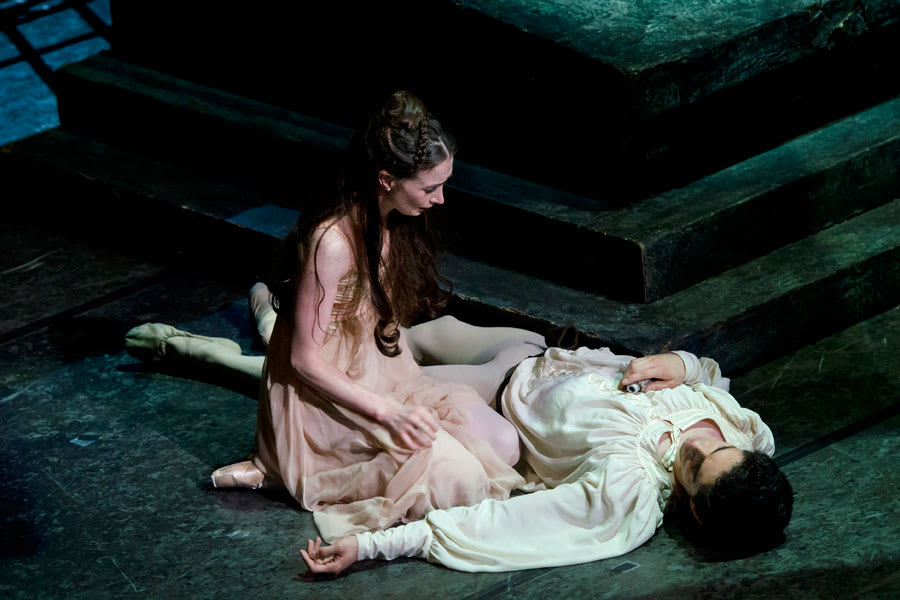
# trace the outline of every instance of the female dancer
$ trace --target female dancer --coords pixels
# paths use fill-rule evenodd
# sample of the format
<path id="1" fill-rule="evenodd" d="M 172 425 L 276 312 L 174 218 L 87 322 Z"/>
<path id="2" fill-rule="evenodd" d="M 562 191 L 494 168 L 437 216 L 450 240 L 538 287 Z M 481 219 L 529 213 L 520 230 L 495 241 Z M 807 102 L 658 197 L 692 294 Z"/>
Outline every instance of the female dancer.
<path id="1" fill-rule="evenodd" d="M 472 504 L 486 498 L 504 498 L 523 480 L 506 464 L 516 462 L 518 445 L 515 429 L 490 409 L 472 386 L 434 380 L 417 365 L 402 329 L 416 312 L 436 306 L 440 291 L 436 281 L 433 245 L 428 235 L 427 208 L 443 202 L 443 185 L 452 173 L 455 144 L 412 94 L 398 92 L 373 116 L 351 143 L 338 201 L 299 228 L 296 278 L 273 294 L 280 313 L 273 326 L 263 374 L 257 429 L 257 452 L 248 460 L 218 470 L 212 478 L 217 486 L 259 487 L 265 482 L 286 487 L 302 506 L 315 512 L 314 521 L 325 539 L 418 519 L 431 509 Z M 513 364 L 540 349 L 540 335 L 533 339 L 504 358 Z M 200 338 L 177 336 L 160 342 L 171 352 L 179 343 L 211 343 Z M 439 331 L 446 320 L 426 326 L 419 352 L 429 352 L 428 330 Z M 146 332 L 136 331 L 131 337 L 139 340 Z M 521 345 L 521 331 L 512 329 Z"/>

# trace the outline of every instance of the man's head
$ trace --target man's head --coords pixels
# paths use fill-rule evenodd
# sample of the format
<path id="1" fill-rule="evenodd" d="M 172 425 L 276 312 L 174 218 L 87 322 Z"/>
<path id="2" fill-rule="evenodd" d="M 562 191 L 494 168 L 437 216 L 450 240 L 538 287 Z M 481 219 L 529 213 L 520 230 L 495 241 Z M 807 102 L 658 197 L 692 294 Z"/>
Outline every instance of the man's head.
<path id="1" fill-rule="evenodd" d="M 690 513 L 700 526 L 699 530 L 705 540 L 718 546 L 748 549 L 770 545 L 782 536 L 791 516 L 793 501 L 793 493 L 790 484 L 771 458 L 762 453 L 744 451 L 720 440 L 699 436 L 686 440 L 679 452 L 675 467 L 676 477 L 689 498 Z"/>
<path id="2" fill-rule="evenodd" d="M 742 461 L 710 483 L 702 484 L 691 500 L 692 511 L 707 537 L 720 545 L 764 546 L 779 538 L 790 521 L 793 503 L 793 492 L 789 482 L 772 459 L 763 453 L 744 451 Z"/>

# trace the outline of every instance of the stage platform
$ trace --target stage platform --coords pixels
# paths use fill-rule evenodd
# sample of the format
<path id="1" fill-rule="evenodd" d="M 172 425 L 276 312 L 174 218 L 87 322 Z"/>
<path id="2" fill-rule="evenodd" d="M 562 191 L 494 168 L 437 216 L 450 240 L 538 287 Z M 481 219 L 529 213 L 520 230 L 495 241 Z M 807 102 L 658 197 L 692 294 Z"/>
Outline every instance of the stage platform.
<path id="1" fill-rule="evenodd" d="M 315 532 L 311 516 L 284 493 L 212 489 L 209 472 L 250 452 L 254 445 L 256 383 L 140 363 L 123 351 L 123 335 L 132 326 L 152 320 L 238 341 L 246 354 L 262 353 L 247 317 L 246 291 L 271 260 L 306 198 L 327 186 L 352 123 L 370 98 L 314 94 L 333 47 L 335 20 L 304 21 L 244 4 L 218 3 L 216 15 L 185 2 L 113 0 L 112 19 L 107 0 L 0 1 L 0 347 L 0 595 L 4 598 L 458 598 L 462 599 L 699 598 L 895 598 L 900 573 L 900 476 L 895 466 L 900 439 L 900 220 L 897 55 L 898 1 L 573 2 L 475 1 L 394 2 L 390 4 L 446 18 L 403 31 L 466 30 L 439 51 L 461 57 L 447 81 L 418 81 L 425 93 L 449 90 L 436 101 L 443 114 L 460 116 L 462 150 L 443 216 L 462 233 L 441 264 L 456 286 L 450 312 L 473 322 L 543 329 L 573 322 L 586 333 L 584 342 L 642 354 L 681 346 L 720 359 L 740 403 L 760 413 L 775 433 L 777 459 L 796 490 L 795 512 L 784 545 L 754 557 L 726 560 L 696 549 L 669 523 L 646 544 L 625 556 L 571 567 L 472 575 L 413 560 L 358 565 L 339 578 L 309 576 L 298 551 Z M 592 164 L 612 177 L 561 178 L 571 165 L 562 160 L 543 173 L 523 159 L 558 154 L 562 143 L 617 123 Z M 523 103 L 494 130 L 480 126 L 491 115 L 458 77 L 467 74 L 500 93 L 500 106 L 524 89 Z M 540 111 L 539 141 L 505 138 L 503 132 L 548 99 L 573 111 Z M 542 250 L 553 245 L 580 251 L 567 269 Z M 312 17 L 334 17 L 341 7 L 309 5 Z M 505 161 L 497 153 L 503 139 L 523 160 Z M 615 83 L 608 97 L 572 94 Z M 602 281 L 603 259 L 616 276 Z"/>

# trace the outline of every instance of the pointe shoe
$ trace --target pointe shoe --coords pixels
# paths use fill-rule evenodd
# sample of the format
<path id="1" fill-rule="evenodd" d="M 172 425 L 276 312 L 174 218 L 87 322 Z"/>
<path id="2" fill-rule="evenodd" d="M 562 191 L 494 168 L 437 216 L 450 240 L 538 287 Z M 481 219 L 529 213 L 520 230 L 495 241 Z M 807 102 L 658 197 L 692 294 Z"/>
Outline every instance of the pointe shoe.
<path id="1" fill-rule="evenodd" d="M 160 323 L 146 323 L 130 330 L 125 337 L 125 348 L 128 353 L 136 358 L 146 361 L 157 362 L 166 359 L 166 346 L 169 339 L 175 337 L 187 337 L 216 344 L 228 352 L 241 353 L 241 347 L 235 342 L 229 339 L 198 335 L 183 331 L 169 325 Z"/>
<path id="2" fill-rule="evenodd" d="M 258 489 L 262 487 L 265 479 L 264 473 L 249 460 L 244 460 L 215 470 L 211 475 L 211 479 L 212 483 L 215 488 L 243 488 Z"/>
<path id="3" fill-rule="evenodd" d="M 265 283 L 257 282 L 250 288 L 249 295 L 249 305 L 251 317 L 256 323 L 259 335 L 264 344 L 268 345 L 277 315 L 272 304 L 271 292 Z"/>

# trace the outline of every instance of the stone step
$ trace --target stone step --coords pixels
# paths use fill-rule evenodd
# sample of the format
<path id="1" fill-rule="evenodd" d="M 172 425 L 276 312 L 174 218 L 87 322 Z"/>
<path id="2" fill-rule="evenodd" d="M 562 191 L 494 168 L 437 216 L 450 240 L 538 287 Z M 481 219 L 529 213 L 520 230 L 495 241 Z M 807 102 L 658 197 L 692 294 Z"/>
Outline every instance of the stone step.
<path id="1" fill-rule="evenodd" d="M 280 239 L 288 234 L 296 218 L 296 212 L 266 202 L 259 188 L 237 178 L 219 174 L 212 176 L 195 166 L 191 168 L 170 163 L 132 151 L 126 152 L 57 128 L 0 148 L 0 178 L 4 183 L 4 211 L 20 212 L 70 224 L 85 233 L 120 241 L 167 254 L 183 250 L 222 265 L 234 264 L 236 269 L 260 273 L 260 266 L 271 263 L 281 257 Z"/>
<path id="2" fill-rule="evenodd" d="M 899 195 L 900 100 L 895 100 L 847 118 L 687 186 L 624 207 L 565 192 L 458 160 L 445 213 L 459 236 L 455 250 L 483 261 L 519 270 L 575 288 L 634 301 L 650 302 Z M 116 143 L 176 156 L 193 165 L 241 173 L 288 206 L 297 209 L 311 194 L 331 194 L 338 158 L 351 133 L 347 129 L 283 109 L 199 85 L 105 56 L 96 56 L 59 70 L 60 110 L 64 127 Z M 568 248 L 565 262 L 545 250 L 552 247 Z"/>
<path id="3" fill-rule="evenodd" d="M 250 11 L 241 5 L 208 7 L 170 0 L 133 0 L 115 3 L 113 51 L 130 60 L 350 126 L 383 94 L 399 87 L 415 90 L 443 117 L 451 120 L 473 162 L 608 201 L 635 199 L 688 183 L 824 124 L 900 93 L 900 0 L 799 0 L 692 2 L 534 2 L 530 0 L 388 0 L 348 9 L 341 3 L 302 4 Z M 391 43 L 384 41 L 387 32 L 397 32 Z"/>
<path id="4" fill-rule="evenodd" d="M 675 349 L 685 349 L 715 358 L 729 374 L 773 358 L 885 310 L 900 303 L 900 198 L 701 282 L 649 305 L 619 302 L 460 257 L 447 257 L 442 271 L 454 284 L 454 293 L 466 302 L 461 318 L 480 323 L 502 323 L 540 330 L 550 325 L 573 325 L 583 332 L 582 339 L 592 345 L 604 345 L 634 354 L 649 354 Z"/>
<path id="5" fill-rule="evenodd" d="M 652 302 L 900 196 L 900 98 L 850 116 L 685 186 L 618 209 L 598 210 L 521 196 L 499 210 L 471 195 L 458 199 L 450 209 L 486 218 L 465 220 L 466 247 L 495 258 L 491 261 L 513 269 L 518 264 L 545 265 L 531 272 L 568 286 L 633 301 Z M 507 244 L 508 254 L 498 255 L 495 230 L 503 222 L 524 244 L 501 238 L 501 244 Z M 508 205 L 530 214 L 515 218 Z"/>
<path id="6" fill-rule="evenodd" d="M 552 325 L 572 324 L 584 332 L 583 341 L 638 355 L 680 347 L 717 358 L 730 373 L 747 368 L 900 303 L 900 200 L 893 201 L 650 304 L 622 302 L 458 255 L 446 255 L 442 270 L 455 285 L 450 312 L 473 323 L 515 325 L 541 331 Z M 6 207 L 45 218 L 61 219 L 80 229 L 98 227 L 113 240 L 156 247 L 165 252 L 180 250 L 215 268 L 261 276 L 280 253 L 281 242 L 298 212 L 268 202 L 250 186 L 221 174 L 209 184 L 209 176 L 192 169 L 117 151 L 58 129 L 4 148 L 0 156 L 0 174 L 11 192 Z M 67 148 L 69 160 L 48 161 L 51 148 Z M 89 168 L 102 169 L 101 176 Z"/>

